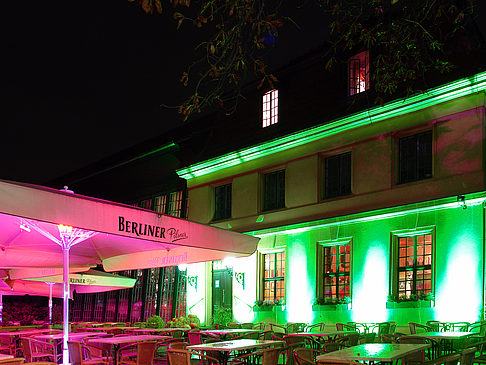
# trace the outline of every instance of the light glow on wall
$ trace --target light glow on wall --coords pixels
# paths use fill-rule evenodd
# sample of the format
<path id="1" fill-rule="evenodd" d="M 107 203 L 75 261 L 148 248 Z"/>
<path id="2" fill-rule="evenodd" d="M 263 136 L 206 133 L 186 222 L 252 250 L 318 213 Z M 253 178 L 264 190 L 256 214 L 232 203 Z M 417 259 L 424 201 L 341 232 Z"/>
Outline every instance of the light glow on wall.
<path id="1" fill-rule="evenodd" d="M 443 267 L 445 274 L 443 281 L 439 284 L 437 289 L 435 314 L 437 319 L 441 321 L 457 322 L 462 321 L 474 322 L 479 320 L 478 315 L 480 312 L 481 303 L 480 290 L 481 284 L 478 278 L 478 273 L 480 262 L 475 245 L 476 237 L 470 236 L 466 231 L 455 244 L 449 253 L 447 261 L 447 266 Z"/>
<path id="2" fill-rule="evenodd" d="M 354 277 L 355 279 L 352 287 L 357 289 L 353 292 L 352 301 L 352 315 L 353 321 L 369 323 L 374 322 L 382 322 L 387 320 L 387 315 L 386 306 L 388 287 L 388 274 L 387 255 L 383 248 L 378 245 L 371 245 L 366 252 L 363 267 L 364 269 L 359 278 Z"/>
<path id="3" fill-rule="evenodd" d="M 291 269 L 292 274 L 286 276 L 287 284 L 286 306 L 288 322 L 311 323 L 313 315 L 311 309 L 312 305 L 312 301 L 315 296 L 315 291 L 311 286 L 309 282 L 309 277 L 307 269 L 311 258 L 307 256 L 306 251 L 302 245 L 294 243 L 293 249 L 288 251 L 287 260 L 288 264 L 287 269 L 289 273 Z"/>

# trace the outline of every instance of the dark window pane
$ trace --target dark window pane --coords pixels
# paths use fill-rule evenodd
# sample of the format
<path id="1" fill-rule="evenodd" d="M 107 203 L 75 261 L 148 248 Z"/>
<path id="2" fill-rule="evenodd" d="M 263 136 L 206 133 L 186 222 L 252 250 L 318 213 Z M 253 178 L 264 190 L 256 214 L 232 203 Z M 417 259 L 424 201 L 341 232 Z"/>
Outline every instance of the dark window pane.
<path id="1" fill-rule="evenodd" d="M 325 194 L 324 198 L 329 198 L 351 194 L 351 152 L 347 152 L 339 155 L 329 157 L 325 159 Z"/>
<path id="2" fill-rule="evenodd" d="M 401 138 L 399 141 L 399 183 L 405 183 L 424 179 L 432 176 L 432 131 L 429 131 Z"/>
<path id="3" fill-rule="evenodd" d="M 264 175 L 264 184 L 263 207 L 264 211 L 285 208 L 285 170 L 280 170 L 274 172 L 268 173 Z"/>
<path id="4" fill-rule="evenodd" d="M 215 187 L 214 191 L 215 193 L 215 205 L 214 220 L 218 220 L 231 218 L 232 188 L 232 184 L 227 184 Z"/>

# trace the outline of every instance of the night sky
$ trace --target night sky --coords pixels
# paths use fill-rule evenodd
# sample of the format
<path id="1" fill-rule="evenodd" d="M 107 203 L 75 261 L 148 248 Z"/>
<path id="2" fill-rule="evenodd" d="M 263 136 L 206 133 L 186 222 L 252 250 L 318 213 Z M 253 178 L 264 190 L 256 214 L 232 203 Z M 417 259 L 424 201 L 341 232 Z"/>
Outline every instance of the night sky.
<path id="1" fill-rule="evenodd" d="M 193 49 L 199 39 L 190 27 L 176 31 L 169 4 L 165 2 L 167 11 L 161 16 L 147 16 L 140 8 L 126 0 L 40 1 L 14 1 L 2 1 L 0 13 L 2 32 L 2 99 L 1 109 L 0 178 L 40 184 L 150 138 L 182 123 L 175 110 L 160 108 L 160 104 L 176 105 L 181 103 L 187 93 L 179 82 L 179 76 L 193 57 Z M 291 59 L 293 55 L 318 45 L 327 32 L 327 25 L 320 21 L 310 21 L 302 11 L 294 16 L 303 25 L 303 30 L 288 29 L 281 33 L 276 45 L 279 52 L 276 57 L 280 62 Z"/>

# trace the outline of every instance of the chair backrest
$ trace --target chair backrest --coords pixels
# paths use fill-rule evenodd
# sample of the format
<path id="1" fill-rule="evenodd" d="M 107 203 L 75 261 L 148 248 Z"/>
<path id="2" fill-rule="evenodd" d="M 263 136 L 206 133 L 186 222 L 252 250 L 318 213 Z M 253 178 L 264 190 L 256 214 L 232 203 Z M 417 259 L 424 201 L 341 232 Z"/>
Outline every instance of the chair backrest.
<path id="1" fill-rule="evenodd" d="M 153 363 L 156 345 L 156 341 L 143 341 L 145 342 L 141 342 L 137 343 L 137 365 L 152 365 Z"/>
<path id="2" fill-rule="evenodd" d="M 263 349 L 262 352 L 262 356 L 261 365 L 278 365 L 278 362 L 281 351 L 281 348 L 269 348 L 267 349 Z"/>
<path id="3" fill-rule="evenodd" d="M 438 348 L 436 341 L 432 339 L 423 337 L 410 335 L 411 336 L 403 336 L 397 338 L 398 343 L 411 344 L 428 344 L 432 345 L 430 350 L 428 351 L 432 351 Z M 404 359 L 406 363 L 420 363 L 420 364 L 424 362 L 425 354 L 425 350 L 423 350 L 406 356 Z"/>
<path id="4" fill-rule="evenodd" d="M 463 365 L 472 365 L 475 356 L 476 348 L 468 348 L 462 351 L 461 350 L 460 364 Z"/>
<path id="5" fill-rule="evenodd" d="M 12 358 L 10 359 L 6 359 L 0 360 L 0 364 L 3 365 L 20 365 L 24 363 L 25 359 L 26 358 Z"/>
<path id="6" fill-rule="evenodd" d="M 311 325 L 306 325 L 304 329 L 305 332 L 321 332 L 325 330 L 325 322 L 319 322 L 321 323 L 309 324 Z"/>
<path id="7" fill-rule="evenodd" d="M 347 324 L 341 323 L 336 323 L 336 330 L 341 331 L 345 330 L 348 331 L 352 331 L 356 330 L 356 326 L 354 325 Z"/>
<path id="8" fill-rule="evenodd" d="M 190 345 L 194 345 L 201 344 L 203 343 L 202 336 L 202 334 L 198 331 L 189 331 L 188 334 L 188 341 Z"/>
<path id="9" fill-rule="evenodd" d="M 274 331 L 276 335 L 277 334 L 286 334 L 287 332 L 287 328 L 285 326 L 277 324 L 270 323 L 270 330 Z"/>
<path id="10" fill-rule="evenodd" d="M 172 337 L 175 338 L 182 338 L 183 334 L 183 330 L 175 330 L 171 332 Z"/>
<path id="11" fill-rule="evenodd" d="M 240 328 L 245 329 L 254 329 L 254 324 L 250 322 L 251 323 L 242 323 L 240 326 Z M 261 328 L 256 328 L 259 329 Z"/>
<path id="12" fill-rule="evenodd" d="M 439 332 L 440 330 L 440 321 L 432 320 L 430 320 L 426 322 L 426 325 L 432 328 L 434 332 Z"/>
<path id="13" fill-rule="evenodd" d="M 241 329 L 242 327 L 241 328 L 241 323 L 228 323 L 227 327 L 231 329 Z"/>
<path id="14" fill-rule="evenodd" d="M 454 323 L 450 323 L 451 329 L 453 331 L 457 331 L 464 332 L 468 331 L 468 326 L 469 328 L 470 324 L 469 322 L 452 322 Z"/>
<path id="15" fill-rule="evenodd" d="M 21 337 L 21 346 L 23 353 L 23 355 L 27 362 L 32 362 L 32 355 L 31 348 L 30 339 L 26 337 Z"/>
<path id="16" fill-rule="evenodd" d="M 70 362 L 71 365 L 83 365 L 82 348 L 81 343 L 77 341 L 68 341 L 68 350 L 69 354 Z"/>
<path id="17" fill-rule="evenodd" d="M 306 326 L 306 323 L 288 323 L 286 326 L 287 333 L 290 333 L 303 332 Z"/>
<path id="18" fill-rule="evenodd" d="M 302 348 L 297 348 L 293 350 L 295 364 L 298 365 L 315 365 L 316 363 L 316 356 L 324 353 L 322 351 L 310 348 L 306 348 L 300 347 Z"/>
<path id="19" fill-rule="evenodd" d="M 374 332 L 369 332 L 361 335 L 359 341 L 361 343 L 374 343 L 376 338 L 376 333 Z"/>
<path id="20" fill-rule="evenodd" d="M 173 349 L 184 350 L 187 348 L 188 344 L 187 342 L 184 342 L 180 341 L 182 342 L 173 342 L 169 344 L 169 349 Z"/>
<path id="21" fill-rule="evenodd" d="M 483 336 L 483 338 L 486 334 L 486 322 L 484 321 L 480 321 L 482 322 L 477 322 L 473 323 L 468 327 L 468 331 L 477 333 L 479 336 Z"/>
<path id="22" fill-rule="evenodd" d="M 419 331 L 420 332 L 433 332 L 433 328 L 432 328 L 429 326 L 413 322 L 409 322 L 410 335 L 411 334 L 415 334 Z"/>
<path id="23" fill-rule="evenodd" d="M 169 348 L 167 355 L 168 357 L 168 361 L 169 365 L 191 365 L 191 361 L 190 360 L 191 356 L 191 352 L 186 350 Z"/>
<path id="24" fill-rule="evenodd" d="M 264 322 L 260 322 L 258 323 L 254 323 L 252 327 L 252 329 L 261 330 L 259 331 L 264 331 L 265 329 L 266 323 Z"/>
<path id="25" fill-rule="evenodd" d="M 262 340 L 271 340 L 274 333 L 274 331 L 268 330 L 269 331 L 264 331 L 259 333 L 259 338 Z"/>

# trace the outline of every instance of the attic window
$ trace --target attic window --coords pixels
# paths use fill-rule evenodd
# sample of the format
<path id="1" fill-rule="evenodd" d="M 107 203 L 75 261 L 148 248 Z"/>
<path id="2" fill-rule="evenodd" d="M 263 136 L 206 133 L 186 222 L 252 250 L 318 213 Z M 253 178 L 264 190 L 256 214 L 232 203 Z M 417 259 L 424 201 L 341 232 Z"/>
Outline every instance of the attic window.
<path id="1" fill-rule="evenodd" d="M 278 90 L 274 89 L 273 90 L 266 92 L 263 96 L 263 127 L 267 127 L 274 124 L 278 123 Z"/>
<path id="2" fill-rule="evenodd" d="M 355 55 L 348 60 L 348 95 L 354 95 L 365 91 L 370 88 L 369 67 L 369 51 L 364 51 Z"/>

